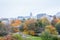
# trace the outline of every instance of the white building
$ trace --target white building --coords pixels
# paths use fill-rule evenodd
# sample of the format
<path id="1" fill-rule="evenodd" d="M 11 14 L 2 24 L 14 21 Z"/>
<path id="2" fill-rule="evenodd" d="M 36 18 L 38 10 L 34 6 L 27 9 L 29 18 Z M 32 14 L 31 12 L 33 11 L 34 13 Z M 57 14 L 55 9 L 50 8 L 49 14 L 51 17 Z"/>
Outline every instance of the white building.
<path id="1" fill-rule="evenodd" d="M 60 13 L 59 11 L 56 15 L 57 18 L 60 18 Z"/>
<path id="2" fill-rule="evenodd" d="M 17 19 L 22 20 L 25 18 L 22 16 L 18 16 Z"/>
<path id="3" fill-rule="evenodd" d="M 53 16 L 49 15 L 48 15 L 45 13 L 41 13 L 37 15 L 37 19 L 39 19 L 43 17 L 46 17 L 50 22 L 53 18 Z"/>
<path id="4" fill-rule="evenodd" d="M 8 18 L 3 18 L 1 19 L 2 23 L 3 23 L 7 25 L 9 24 L 9 22 Z"/>
<path id="5" fill-rule="evenodd" d="M 39 13 L 41 14 L 37 14 L 37 19 L 39 19 L 44 16 L 46 16 L 46 13 Z"/>

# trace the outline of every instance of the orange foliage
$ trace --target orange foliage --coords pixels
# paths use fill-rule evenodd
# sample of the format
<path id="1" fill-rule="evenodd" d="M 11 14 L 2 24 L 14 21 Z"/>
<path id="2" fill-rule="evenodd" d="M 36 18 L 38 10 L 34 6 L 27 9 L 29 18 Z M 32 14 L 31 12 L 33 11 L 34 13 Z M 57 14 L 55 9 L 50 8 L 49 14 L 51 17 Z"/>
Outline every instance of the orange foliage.
<path id="1" fill-rule="evenodd" d="M 36 19 L 29 19 L 31 20 L 26 20 L 25 23 L 26 25 L 36 22 Z"/>
<path id="2" fill-rule="evenodd" d="M 0 40 L 4 40 L 4 38 L 2 37 L 0 37 Z"/>
<path id="3" fill-rule="evenodd" d="M 56 23 L 60 21 L 58 18 L 56 19 L 53 20 L 56 22 Z"/>
<path id="4" fill-rule="evenodd" d="M 11 25 L 11 26 L 16 27 L 22 23 L 20 20 L 12 20 Z"/>
<path id="5" fill-rule="evenodd" d="M 27 29 L 29 28 L 28 25 L 29 25 L 36 22 L 36 19 L 28 19 L 30 20 L 26 20 L 24 24 L 24 29 L 23 33 L 26 34 L 36 35 L 34 34 L 36 33 L 32 30 Z"/>

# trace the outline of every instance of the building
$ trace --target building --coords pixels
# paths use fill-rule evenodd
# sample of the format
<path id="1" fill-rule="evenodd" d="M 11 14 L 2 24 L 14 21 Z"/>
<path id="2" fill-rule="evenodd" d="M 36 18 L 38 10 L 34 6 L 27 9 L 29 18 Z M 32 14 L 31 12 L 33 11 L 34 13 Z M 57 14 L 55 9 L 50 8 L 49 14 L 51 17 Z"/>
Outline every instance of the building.
<path id="1" fill-rule="evenodd" d="M 46 13 L 39 13 L 41 14 L 37 14 L 37 19 L 39 19 L 44 16 L 46 16 Z"/>
<path id="2" fill-rule="evenodd" d="M 22 20 L 25 18 L 22 16 L 18 16 L 17 19 Z"/>
<path id="3" fill-rule="evenodd" d="M 46 16 L 49 21 L 51 22 L 53 18 L 53 16 L 52 15 L 48 15 Z"/>
<path id="4" fill-rule="evenodd" d="M 43 17 L 45 17 L 51 22 L 53 18 L 53 16 L 52 15 L 48 15 L 45 13 L 39 13 L 41 14 L 37 14 L 37 19 L 39 19 Z"/>
<path id="5" fill-rule="evenodd" d="M 57 18 L 60 18 L 60 13 L 59 11 L 56 15 Z"/>
<path id="6" fill-rule="evenodd" d="M 7 26 L 9 23 L 9 22 L 8 18 L 1 18 L 2 23 L 6 24 Z"/>
<path id="7" fill-rule="evenodd" d="M 30 18 L 34 17 L 33 16 L 31 12 L 30 14 Z"/>
<path id="8" fill-rule="evenodd" d="M 32 17 L 28 16 L 23 17 L 26 19 L 30 19 Z"/>

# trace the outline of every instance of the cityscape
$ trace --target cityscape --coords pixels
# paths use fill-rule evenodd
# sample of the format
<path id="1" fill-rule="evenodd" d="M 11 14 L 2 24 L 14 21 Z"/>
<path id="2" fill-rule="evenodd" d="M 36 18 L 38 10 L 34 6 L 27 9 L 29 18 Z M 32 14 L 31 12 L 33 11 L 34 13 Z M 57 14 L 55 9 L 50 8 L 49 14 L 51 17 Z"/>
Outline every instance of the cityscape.
<path id="1" fill-rule="evenodd" d="M 0 40 L 60 40 L 60 0 L 0 0 Z"/>
<path id="2" fill-rule="evenodd" d="M 54 40 L 60 40 L 60 30 L 59 32 L 60 28 L 60 12 L 59 12 L 54 15 L 49 15 L 45 13 L 40 13 L 35 16 L 33 16 L 32 11 L 29 16 L 18 16 L 15 18 L 4 18 L 0 17 L 0 40 L 38 40 L 36 39 L 41 40 L 51 40 L 51 39 Z M 50 39 L 48 39 L 49 37 Z M 47 33 L 47 34 L 46 35 L 46 33 Z M 44 35 L 45 35 L 45 36 L 44 37 Z M 47 36 L 47 39 L 46 38 Z M 53 38 L 50 38 L 51 37 Z"/>
<path id="3" fill-rule="evenodd" d="M 19 19 L 20 20 L 32 18 L 39 19 L 42 17 L 47 17 L 49 21 L 50 20 L 51 21 L 53 17 L 53 16 L 57 16 L 55 17 L 60 18 L 60 12 L 58 12 L 54 15 L 51 15 L 44 13 L 40 13 L 35 16 L 33 16 L 33 13 L 28 14 L 31 16 L 18 16 L 15 18 L 7 18 L 3 17 L 5 18 L 1 17 L 0 16 L 0 20 L 5 21 L 9 22 L 7 21 L 12 20 Z"/>

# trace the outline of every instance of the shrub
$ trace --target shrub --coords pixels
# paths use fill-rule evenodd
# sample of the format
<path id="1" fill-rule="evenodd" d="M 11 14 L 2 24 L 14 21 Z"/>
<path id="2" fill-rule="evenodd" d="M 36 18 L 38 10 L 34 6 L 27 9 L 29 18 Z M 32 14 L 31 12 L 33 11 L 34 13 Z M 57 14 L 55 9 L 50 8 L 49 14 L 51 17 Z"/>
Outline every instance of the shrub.
<path id="1" fill-rule="evenodd" d="M 42 40 L 58 40 L 57 36 L 54 36 L 49 33 L 50 32 L 45 31 L 43 32 L 42 32 L 41 36 L 40 36 Z"/>
<path id="2" fill-rule="evenodd" d="M 60 37 L 58 37 L 58 40 L 60 40 Z"/>
<path id="3" fill-rule="evenodd" d="M 45 28 L 45 32 L 46 31 L 50 32 L 50 34 L 57 35 L 58 33 L 55 27 L 51 25 L 47 25 Z"/>
<path id="4" fill-rule="evenodd" d="M 23 40 L 22 36 L 19 34 L 15 34 L 11 36 L 13 37 L 13 38 L 17 40 Z"/>

